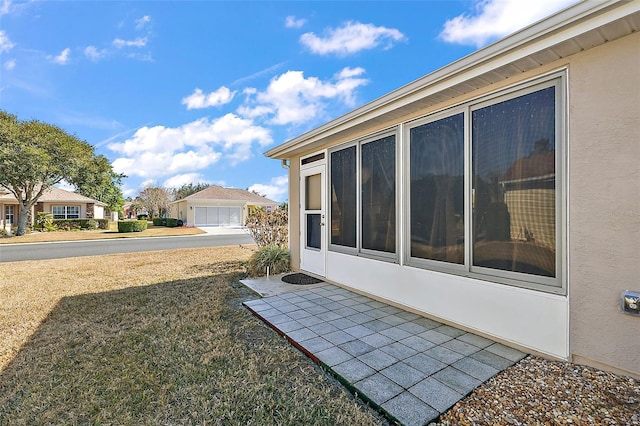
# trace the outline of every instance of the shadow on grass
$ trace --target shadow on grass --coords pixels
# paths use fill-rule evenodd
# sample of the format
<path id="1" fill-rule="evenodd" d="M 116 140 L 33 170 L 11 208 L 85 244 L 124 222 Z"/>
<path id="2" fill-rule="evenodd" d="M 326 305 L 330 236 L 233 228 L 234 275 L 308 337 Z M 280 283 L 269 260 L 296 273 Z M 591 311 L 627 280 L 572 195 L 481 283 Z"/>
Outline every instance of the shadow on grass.
<path id="1" fill-rule="evenodd" d="M 241 307 L 241 302 L 256 297 L 236 281 L 237 272 L 94 294 L 89 294 L 63 298 L 0 376 L 0 424 L 75 424 L 80 423 L 147 424 L 379 424 L 383 421 L 362 405 L 306 358 Z"/>

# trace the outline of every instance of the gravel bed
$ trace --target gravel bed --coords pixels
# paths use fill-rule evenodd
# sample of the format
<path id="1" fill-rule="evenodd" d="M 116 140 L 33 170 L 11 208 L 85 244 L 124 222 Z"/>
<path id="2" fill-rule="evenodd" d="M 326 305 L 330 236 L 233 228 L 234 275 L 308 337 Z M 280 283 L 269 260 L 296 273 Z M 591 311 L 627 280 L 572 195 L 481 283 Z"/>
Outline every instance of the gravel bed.
<path id="1" fill-rule="evenodd" d="M 436 422 L 431 424 L 444 426 L 465 425 L 640 425 L 640 381 L 589 367 L 563 362 L 545 360 L 537 357 L 529 356 L 513 366 L 493 377 L 455 405 Z"/>

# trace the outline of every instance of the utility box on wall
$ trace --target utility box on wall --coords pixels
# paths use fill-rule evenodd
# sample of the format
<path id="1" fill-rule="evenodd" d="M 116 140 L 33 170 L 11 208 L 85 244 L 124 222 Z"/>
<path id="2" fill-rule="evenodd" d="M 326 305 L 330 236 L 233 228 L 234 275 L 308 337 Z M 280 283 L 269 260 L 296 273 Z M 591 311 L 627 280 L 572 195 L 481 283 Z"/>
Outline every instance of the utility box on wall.
<path id="1" fill-rule="evenodd" d="M 625 290 L 622 294 L 622 305 L 621 307 L 623 312 L 629 314 L 633 315 L 640 316 L 640 292 Z"/>

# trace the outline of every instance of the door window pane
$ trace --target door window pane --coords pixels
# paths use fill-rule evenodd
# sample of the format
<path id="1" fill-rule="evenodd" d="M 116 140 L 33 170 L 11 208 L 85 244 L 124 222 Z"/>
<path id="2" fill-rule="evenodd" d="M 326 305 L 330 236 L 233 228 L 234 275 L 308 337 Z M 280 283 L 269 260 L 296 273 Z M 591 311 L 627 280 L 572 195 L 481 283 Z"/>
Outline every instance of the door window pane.
<path id="1" fill-rule="evenodd" d="M 411 257 L 463 264 L 464 258 L 464 115 L 461 113 L 456 115 L 415 127 L 410 130 L 410 219 Z"/>
<path id="2" fill-rule="evenodd" d="M 322 210 L 321 197 L 321 174 L 316 174 L 305 177 L 305 208 L 308 210 Z"/>
<path id="3" fill-rule="evenodd" d="M 321 214 L 306 214 L 306 247 L 309 248 L 321 249 Z"/>
<path id="4" fill-rule="evenodd" d="M 551 87 L 476 110 L 472 112 L 473 216 L 473 265 L 497 269 L 552 277 L 556 277 L 556 193 L 555 88 Z"/>
<path id="5" fill-rule="evenodd" d="M 349 247 L 356 247 L 356 147 L 353 146 L 337 151 L 331 153 L 331 169 L 330 173 L 331 183 L 331 244 Z"/>
<path id="6" fill-rule="evenodd" d="M 395 167 L 396 163 L 395 146 L 395 136 L 394 135 L 361 145 L 361 186 L 362 206 L 361 210 L 362 226 L 362 248 L 384 252 L 395 253 L 396 249 L 396 207 L 395 203 L 396 197 L 396 184 Z"/>

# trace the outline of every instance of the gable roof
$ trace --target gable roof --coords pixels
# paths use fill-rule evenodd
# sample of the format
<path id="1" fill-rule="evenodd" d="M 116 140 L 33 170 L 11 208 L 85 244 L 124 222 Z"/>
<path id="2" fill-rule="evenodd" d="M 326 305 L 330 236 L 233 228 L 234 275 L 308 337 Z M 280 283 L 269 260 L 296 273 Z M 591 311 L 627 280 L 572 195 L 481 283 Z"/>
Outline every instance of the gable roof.
<path id="1" fill-rule="evenodd" d="M 74 192 L 68 191 L 56 187 L 52 187 L 47 189 L 38 200 L 38 202 L 55 203 L 61 203 L 65 202 L 74 203 L 90 203 L 102 206 L 107 206 L 107 204 L 102 202 L 82 195 Z M 0 187 L 0 201 L 12 201 L 17 202 L 17 198 L 5 188 Z"/>
<path id="2" fill-rule="evenodd" d="M 277 206 L 279 203 L 251 192 L 237 188 L 226 188 L 215 185 L 211 185 L 203 190 L 188 196 L 183 199 L 174 201 L 176 203 L 185 200 L 214 200 L 237 201 L 247 202 L 256 205 L 268 206 L 269 205 Z"/>
<path id="3" fill-rule="evenodd" d="M 584 0 L 431 73 L 320 126 L 264 152 L 266 156 L 283 160 L 318 149 L 324 144 L 355 137 L 367 132 L 374 126 L 383 124 L 439 104 L 445 101 L 535 69 L 563 58 L 631 34 L 640 30 L 640 1 L 610 0 Z"/>

